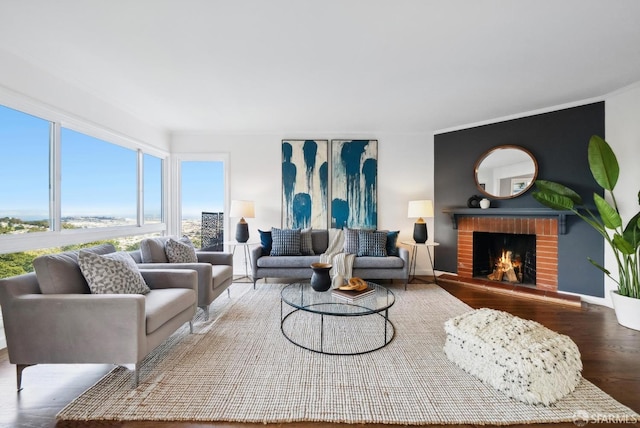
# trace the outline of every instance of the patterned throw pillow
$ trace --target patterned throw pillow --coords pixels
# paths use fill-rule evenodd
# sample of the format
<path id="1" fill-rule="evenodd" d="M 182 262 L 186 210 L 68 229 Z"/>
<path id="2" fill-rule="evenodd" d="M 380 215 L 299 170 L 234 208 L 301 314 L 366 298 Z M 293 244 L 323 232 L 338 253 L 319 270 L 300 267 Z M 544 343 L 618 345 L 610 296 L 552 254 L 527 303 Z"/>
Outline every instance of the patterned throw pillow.
<path id="1" fill-rule="evenodd" d="M 315 254 L 313 250 L 312 241 L 312 228 L 306 228 L 301 230 L 300 240 L 301 238 L 300 247 L 300 252 L 304 255 L 313 255 Z"/>
<path id="2" fill-rule="evenodd" d="M 359 244 L 359 249 L 357 255 L 360 256 L 386 257 L 387 255 L 386 247 L 387 239 L 387 231 L 376 231 L 376 232 L 364 230 L 360 230 L 358 234 Z"/>
<path id="3" fill-rule="evenodd" d="M 101 255 L 86 251 L 80 250 L 78 257 L 78 264 L 93 294 L 148 294 L 150 290 L 139 271 L 135 262 L 131 256 L 125 252 L 118 252 Z"/>
<path id="4" fill-rule="evenodd" d="M 169 238 L 165 244 L 165 252 L 170 263 L 197 263 L 198 261 L 194 246 L 184 242 L 186 241 L 182 238 L 179 242 L 172 238 Z"/>
<path id="5" fill-rule="evenodd" d="M 282 229 L 272 228 L 272 247 L 270 255 L 273 256 L 297 256 L 302 255 L 300 248 L 300 229 Z"/>
<path id="6" fill-rule="evenodd" d="M 354 229 L 344 228 L 343 232 L 344 234 L 344 248 L 343 246 L 344 252 L 354 254 L 358 254 L 359 248 L 359 240 L 358 229 Z"/>

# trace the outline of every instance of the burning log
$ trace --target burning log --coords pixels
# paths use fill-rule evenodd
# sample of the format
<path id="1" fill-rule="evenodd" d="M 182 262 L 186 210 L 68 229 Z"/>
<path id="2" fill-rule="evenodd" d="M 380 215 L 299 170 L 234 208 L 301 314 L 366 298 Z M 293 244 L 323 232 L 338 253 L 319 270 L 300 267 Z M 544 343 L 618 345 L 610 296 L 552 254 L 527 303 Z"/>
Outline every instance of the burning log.
<path id="1" fill-rule="evenodd" d="M 512 261 L 512 251 L 503 251 L 501 256 L 497 262 L 493 272 L 488 275 L 488 279 L 495 281 L 501 281 L 505 279 L 509 282 L 515 283 L 520 282 L 514 268 L 519 266 L 522 263 Z"/>
<path id="2" fill-rule="evenodd" d="M 492 273 L 488 275 L 488 279 L 490 280 L 497 281 L 502 281 L 502 276 L 503 278 L 504 272 L 501 270 L 496 268 Z"/>
<path id="3" fill-rule="evenodd" d="M 509 282 L 518 282 L 518 279 L 513 268 L 511 267 L 505 272 L 506 280 Z"/>

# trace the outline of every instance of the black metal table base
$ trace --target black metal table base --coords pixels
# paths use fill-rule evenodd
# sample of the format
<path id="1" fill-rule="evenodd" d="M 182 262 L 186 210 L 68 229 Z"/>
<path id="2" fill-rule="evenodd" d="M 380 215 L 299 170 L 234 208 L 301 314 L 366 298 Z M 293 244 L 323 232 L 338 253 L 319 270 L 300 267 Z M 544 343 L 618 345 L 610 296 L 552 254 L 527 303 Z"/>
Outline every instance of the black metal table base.
<path id="1" fill-rule="evenodd" d="M 327 314 L 311 312 L 298 308 L 293 308 L 293 310 L 285 315 L 283 309 L 285 302 L 281 301 L 281 331 L 284 337 L 292 343 L 297 346 L 310 351 L 326 355 L 360 355 L 376 351 L 385 347 L 395 338 L 395 327 L 389 318 L 388 313 L 388 308 L 382 312 L 356 315 L 357 317 L 368 316 L 381 316 L 384 320 L 384 327 L 382 333 L 383 339 L 380 346 L 356 352 L 333 352 L 325 351 L 324 316 L 337 317 L 342 317 L 347 319 L 354 316 L 354 315 L 338 314 Z M 293 339 L 285 330 L 285 321 L 293 314 L 302 311 L 310 314 L 314 314 L 320 317 L 320 345 L 319 349 L 306 346 Z M 361 306 L 350 303 L 341 303 L 341 304 L 359 307 Z"/>
<path id="2" fill-rule="evenodd" d="M 408 280 L 405 284 L 405 291 L 407 288 L 407 284 L 412 282 L 417 279 L 415 274 L 417 257 L 417 253 L 418 245 L 413 245 L 411 251 L 410 259 L 409 276 Z M 435 274 L 435 270 L 433 261 L 429 247 L 425 245 L 426 249 L 433 275 L 433 281 L 426 282 L 418 278 L 421 282 L 426 283 L 432 283 L 437 285 L 437 275 Z"/>

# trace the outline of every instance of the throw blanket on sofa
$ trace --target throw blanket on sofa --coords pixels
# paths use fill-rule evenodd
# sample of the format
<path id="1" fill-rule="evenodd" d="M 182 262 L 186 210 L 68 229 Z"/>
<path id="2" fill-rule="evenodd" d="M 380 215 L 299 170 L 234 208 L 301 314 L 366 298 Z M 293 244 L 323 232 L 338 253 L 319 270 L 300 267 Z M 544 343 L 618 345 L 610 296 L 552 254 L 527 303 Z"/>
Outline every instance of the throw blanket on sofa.
<path id="1" fill-rule="evenodd" d="M 333 228 L 328 230 L 329 243 L 326 252 L 320 255 L 320 262 L 324 263 L 328 263 L 332 265 L 330 273 L 333 278 L 336 275 L 341 275 L 346 279 L 352 278 L 353 264 L 356 255 L 344 252 L 344 235 L 343 230 Z"/>

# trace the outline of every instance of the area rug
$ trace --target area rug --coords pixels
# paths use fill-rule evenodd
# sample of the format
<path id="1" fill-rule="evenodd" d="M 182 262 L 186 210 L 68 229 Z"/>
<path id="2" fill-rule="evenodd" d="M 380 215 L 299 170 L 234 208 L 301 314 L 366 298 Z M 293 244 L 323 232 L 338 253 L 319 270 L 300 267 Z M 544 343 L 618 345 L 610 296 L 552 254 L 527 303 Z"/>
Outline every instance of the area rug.
<path id="1" fill-rule="evenodd" d="M 294 346 L 280 332 L 280 290 L 283 285 L 263 284 L 255 290 L 250 290 L 226 308 L 214 321 L 196 323 L 196 334 L 188 334 L 188 328 L 182 328 L 149 357 L 142 368 L 139 388 L 131 389 L 131 372 L 124 368 L 116 368 L 57 414 L 59 420 L 80 420 L 215 421 L 276 423 L 300 421 L 421 425 L 426 424 L 507 424 L 569 422 L 590 414 L 617 415 L 621 417 L 638 418 L 636 413 L 619 403 L 584 379 L 575 392 L 549 407 L 528 405 L 511 399 L 463 371 L 447 359 L 443 351 L 445 339 L 443 323 L 448 319 L 472 309 L 434 284 L 412 285 L 406 292 L 399 286 L 392 286 L 397 301 L 388 313 L 395 326 L 395 338 L 387 347 L 361 356 L 320 355 Z M 326 341 L 353 342 L 360 346 L 367 346 L 369 340 L 380 340 L 379 322 L 383 319 L 374 315 L 370 321 L 374 326 L 363 329 L 361 323 L 345 329 L 349 320 L 325 324 Z M 319 317 L 313 314 L 311 318 L 299 317 L 291 327 L 312 341 L 318 330 Z"/>

